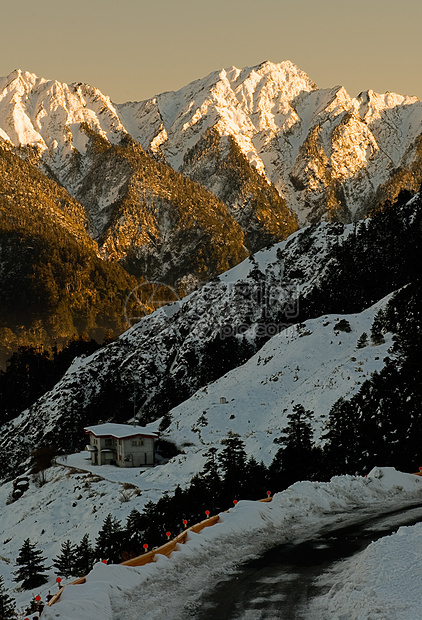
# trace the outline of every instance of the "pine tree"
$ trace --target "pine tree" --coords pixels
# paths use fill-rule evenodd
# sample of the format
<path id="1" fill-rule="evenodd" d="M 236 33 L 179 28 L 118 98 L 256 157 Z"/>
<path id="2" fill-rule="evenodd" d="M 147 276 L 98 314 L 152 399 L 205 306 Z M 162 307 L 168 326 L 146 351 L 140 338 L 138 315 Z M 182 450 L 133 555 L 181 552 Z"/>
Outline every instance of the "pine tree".
<path id="1" fill-rule="evenodd" d="M 127 518 L 125 530 L 125 540 L 127 548 L 126 550 L 129 554 L 138 555 L 142 552 L 142 541 L 144 537 L 145 521 L 145 516 L 135 509 L 132 509 Z"/>
<path id="2" fill-rule="evenodd" d="M 76 569 L 76 562 L 77 558 L 76 551 L 76 545 L 72 544 L 70 540 L 66 540 L 61 547 L 61 552 L 54 560 L 52 565 L 56 568 L 55 573 L 66 578 L 77 574 Z"/>
<path id="3" fill-rule="evenodd" d="M 359 338 L 356 345 L 356 348 L 359 349 L 363 348 L 367 346 L 369 342 L 367 333 L 365 332 L 363 332 Z"/>
<path id="4" fill-rule="evenodd" d="M 216 455 L 217 451 L 216 447 L 211 447 L 205 455 L 208 458 L 204 465 L 202 475 L 202 479 L 204 483 L 208 502 L 211 502 L 214 510 L 217 510 L 221 508 L 221 499 L 220 497 L 222 481 L 219 474 Z"/>
<path id="5" fill-rule="evenodd" d="M 384 326 L 385 320 L 385 314 L 382 309 L 377 312 L 374 318 L 371 328 L 371 332 L 370 333 L 371 337 L 371 341 L 373 345 L 378 346 L 384 343 L 385 339 L 383 333 Z"/>
<path id="6" fill-rule="evenodd" d="M 42 572 L 46 570 L 44 563 L 46 558 L 42 558 L 42 552 L 36 549 L 35 545 L 30 543 L 29 537 L 24 542 L 20 550 L 18 557 L 15 564 L 20 567 L 14 573 L 15 576 L 14 581 L 18 582 L 22 582 L 21 587 L 24 589 L 29 589 L 37 587 L 47 582 L 48 580 L 47 576 Z"/>
<path id="7" fill-rule="evenodd" d="M 247 495 L 243 498 L 257 500 L 265 497 L 269 481 L 268 478 L 268 470 L 263 462 L 258 462 L 252 455 L 246 465 L 246 474 L 247 478 L 246 489 Z"/>
<path id="8" fill-rule="evenodd" d="M 223 481 L 223 491 L 224 501 L 229 502 L 243 495 L 246 485 L 246 455 L 243 442 L 238 434 L 229 431 L 227 437 L 221 442 L 225 447 L 218 457 L 218 461 L 221 467 L 224 476 Z"/>
<path id="9" fill-rule="evenodd" d="M 272 464 L 270 466 L 271 485 L 278 490 L 285 488 L 298 480 L 310 480 L 315 479 L 315 475 L 319 468 L 316 462 L 319 457 L 319 450 L 316 449 L 313 440 L 313 430 L 311 424 L 311 420 L 314 414 L 310 411 L 306 411 L 302 404 L 298 404 L 293 407 L 292 413 L 287 416 L 288 420 L 288 424 L 282 431 L 282 435 L 279 441 L 284 445 L 277 453 Z"/>
<path id="10" fill-rule="evenodd" d="M 86 533 L 82 539 L 80 544 L 76 546 L 75 553 L 75 574 L 78 576 L 84 576 L 88 574 L 92 569 L 94 562 L 95 558 L 95 554 L 90 542 L 88 533 L 87 535 Z"/>
<path id="11" fill-rule="evenodd" d="M 302 452 L 311 449 L 313 445 L 313 431 L 310 421 L 313 417 L 313 411 L 306 411 L 302 404 L 296 404 L 293 408 L 292 413 L 287 416 L 288 424 L 282 431 L 286 446 L 288 446 Z"/>
<path id="12" fill-rule="evenodd" d="M 179 501 L 181 490 L 179 486 L 175 490 L 175 497 L 170 499 L 166 492 L 155 505 L 151 500 L 145 504 L 141 517 L 144 523 L 142 537 L 143 542 L 149 545 L 149 549 L 163 543 L 163 535 L 166 530 L 175 531 L 174 524 L 176 521 L 180 527 L 181 522 L 185 515 L 180 517 L 180 511 L 182 503 Z"/>
<path id="13" fill-rule="evenodd" d="M 331 471 L 331 475 L 352 474 L 358 473 L 358 457 L 362 449 L 361 442 L 361 431 L 358 413 L 352 402 L 347 401 L 342 397 L 334 403 L 330 411 L 326 429 L 323 439 L 328 440 L 324 448 L 324 453 L 327 471 Z"/>
<path id="14" fill-rule="evenodd" d="M 212 496 L 207 485 L 207 483 L 201 472 L 192 478 L 190 487 L 186 491 L 186 496 L 187 502 L 190 502 L 195 511 L 193 516 L 197 517 L 196 521 L 200 521 L 205 518 L 205 510 L 210 511 L 210 514 L 215 514 L 221 510 L 219 499 Z"/>
<path id="15" fill-rule="evenodd" d="M 3 577 L 0 576 L 0 620 L 12 620 L 17 617 L 15 603 L 11 597 L 8 594 L 4 586 Z"/>
<path id="16" fill-rule="evenodd" d="M 112 563 L 119 563 L 121 560 L 123 533 L 120 522 L 109 513 L 106 518 L 96 540 L 95 555 L 97 559 L 106 559 Z"/>

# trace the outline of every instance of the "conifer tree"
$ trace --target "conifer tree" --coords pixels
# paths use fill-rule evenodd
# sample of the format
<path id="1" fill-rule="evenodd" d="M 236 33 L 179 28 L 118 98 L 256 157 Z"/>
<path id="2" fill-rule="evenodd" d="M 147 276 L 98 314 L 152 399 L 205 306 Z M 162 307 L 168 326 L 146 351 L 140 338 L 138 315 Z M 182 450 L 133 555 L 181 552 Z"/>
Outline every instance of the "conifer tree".
<path id="1" fill-rule="evenodd" d="M 366 332 L 363 332 L 359 338 L 356 345 L 356 348 L 359 349 L 363 348 L 367 346 L 369 342 L 368 340 L 368 336 Z"/>
<path id="2" fill-rule="evenodd" d="M 385 339 L 383 334 L 383 330 L 385 322 L 385 314 L 383 310 L 379 310 L 375 316 L 372 324 L 370 333 L 371 337 L 371 341 L 373 345 L 377 346 L 384 343 Z"/>
<path id="3" fill-rule="evenodd" d="M 0 620 L 13 620 L 17 617 L 16 610 L 15 602 L 13 600 L 8 594 L 4 586 L 3 577 L 0 576 Z"/>
<path id="4" fill-rule="evenodd" d="M 77 574 L 76 569 L 76 562 L 77 558 L 76 551 L 76 545 L 72 544 L 70 540 L 66 540 L 62 545 L 60 554 L 54 559 L 53 564 L 55 568 L 55 573 L 66 578 Z"/>
<path id="5" fill-rule="evenodd" d="M 96 559 L 106 559 L 112 563 L 119 563 L 121 560 L 123 533 L 120 522 L 109 513 L 106 518 L 96 540 L 95 555 Z"/>
<path id="6" fill-rule="evenodd" d="M 319 451 L 315 448 L 313 440 L 313 430 L 311 424 L 313 413 L 307 410 L 300 404 L 296 404 L 293 408 L 292 413 L 287 416 L 288 420 L 288 424 L 282 431 L 282 435 L 280 439 L 280 443 L 284 444 L 277 453 L 270 467 L 271 482 L 275 489 L 279 490 L 284 488 L 299 480 L 307 480 L 314 479 L 315 474 L 319 467 L 315 462 L 319 455 Z"/>
<path id="7" fill-rule="evenodd" d="M 219 474 L 216 454 L 218 450 L 214 447 L 211 447 L 205 455 L 208 458 L 204 465 L 202 475 L 202 479 L 204 483 L 206 492 L 207 500 L 212 503 L 214 511 L 220 508 L 221 499 L 220 498 L 222 480 Z"/>
<path id="8" fill-rule="evenodd" d="M 223 481 L 224 501 L 229 502 L 238 497 L 242 497 L 246 484 L 246 455 L 243 442 L 238 434 L 229 431 L 227 437 L 221 441 L 225 447 L 219 455 L 218 460 L 224 476 Z"/>
<path id="9" fill-rule="evenodd" d="M 46 568 L 44 564 L 45 558 L 42 557 L 42 552 L 36 549 L 35 545 L 30 542 L 29 538 L 24 541 L 15 564 L 20 567 L 14 573 L 15 576 L 14 581 L 18 582 L 22 582 L 21 587 L 24 589 L 29 589 L 37 587 L 46 583 L 48 579 L 44 572 Z"/>
<path id="10" fill-rule="evenodd" d="M 215 512 L 216 508 L 214 502 L 208 492 L 206 483 L 201 472 L 192 478 L 190 486 L 183 493 L 183 500 L 182 500 L 186 507 L 189 507 L 189 511 L 192 518 L 196 521 L 201 521 L 204 517 L 204 513 L 206 509 Z"/>
<path id="11" fill-rule="evenodd" d="M 246 491 L 247 495 L 243 498 L 257 500 L 265 497 L 269 481 L 268 478 L 268 471 L 263 462 L 258 462 L 252 455 L 246 465 L 246 472 L 247 480 Z"/>
<path id="12" fill-rule="evenodd" d="M 351 474 L 355 474 L 358 470 L 358 455 L 362 448 L 360 439 L 362 434 L 357 411 L 352 401 L 348 401 L 341 397 L 333 405 L 330 411 L 326 429 L 323 439 L 328 440 L 324 448 L 324 453 L 327 469 L 332 475 Z"/>
<path id="13" fill-rule="evenodd" d="M 85 534 L 82 539 L 80 544 L 76 546 L 75 553 L 75 574 L 78 576 L 83 576 L 89 573 L 92 569 L 94 562 L 95 558 L 95 554 L 90 542 L 88 534 Z"/>
<path id="14" fill-rule="evenodd" d="M 136 555 L 142 552 L 142 541 L 144 536 L 145 518 L 138 510 L 133 509 L 128 516 L 125 529 L 125 540 L 128 553 Z"/>

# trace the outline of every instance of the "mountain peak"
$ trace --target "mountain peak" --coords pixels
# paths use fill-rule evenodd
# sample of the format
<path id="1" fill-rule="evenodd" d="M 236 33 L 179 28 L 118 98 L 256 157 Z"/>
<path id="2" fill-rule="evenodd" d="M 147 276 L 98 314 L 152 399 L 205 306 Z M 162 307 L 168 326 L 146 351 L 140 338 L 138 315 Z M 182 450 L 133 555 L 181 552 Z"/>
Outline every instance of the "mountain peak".
<path id="1" fill-rule="evenodd" d="M 6 76 L 6 78 L 10 81 L 12 81 L 20 77 L 26 78 L 33 77 L 31 78 L 36 78 L 38 77 L 34 74 L 30 72 L 23 70 L 19 68 L 15 68 L 11 73 Z"/>
<path id="2" fill-rule="evenodd" d="M 315 89 L 316 85 L 299 67 L 289 60 L 286 60 L 279 63 L 274 63 L 268 59 L 252 67 L 246 67 L 239 69 L 234 66 L 222 70 L 219 75 L 222 77 L 227 77 L 235 88 L 241 83 L 254 75 L 254 80 L 258 79 L 262 79 L 269 78 L 275 81 L 278 85 L 285 83 L 299 82 L 305 86 L 305 90 Z"/>
<path id="3" fill-rule="evenodd" d="M 13 85 L 15 85 L 15 89 L 19 83 L 20 89 L 24 88 L 24 91 L 28 91 L 32 89 L 36 82 L 45 82 L 44 78 L 39 78 L 33 73 L 19 69 L 14 69 L 11 73 L 4 77 L 0 77 L 0 92 L 6 88 L 9 88 Z"/>

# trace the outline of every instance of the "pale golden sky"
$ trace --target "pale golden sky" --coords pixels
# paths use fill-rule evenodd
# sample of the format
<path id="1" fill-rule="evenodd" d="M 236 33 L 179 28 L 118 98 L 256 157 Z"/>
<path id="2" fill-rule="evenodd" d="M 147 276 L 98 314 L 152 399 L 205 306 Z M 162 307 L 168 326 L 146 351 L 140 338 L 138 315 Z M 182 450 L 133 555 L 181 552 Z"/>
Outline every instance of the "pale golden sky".
<path id="1" fill-rule="evenodd" d="M 422 4 L 421 0 L 244 0 L 172 0 L 2 0 L 0 12 L 0 76 L 6 75 L 16 68 L 31 71 L 39 76 L 64 82 L 86 82 L 98 88 L 115 102 L 145 99 L 166 90 L 175 90 L 215 70 L 234 65 L 240 68 L 258 64 L 265 60 L 279 62 L 288 59 L 298 65 L 321 88 L 343 85 L 351 96 L 370 88 L 378 92 L 393 91 L 422 98 L 422 88 L 420 67 L 422 56 Z"/>

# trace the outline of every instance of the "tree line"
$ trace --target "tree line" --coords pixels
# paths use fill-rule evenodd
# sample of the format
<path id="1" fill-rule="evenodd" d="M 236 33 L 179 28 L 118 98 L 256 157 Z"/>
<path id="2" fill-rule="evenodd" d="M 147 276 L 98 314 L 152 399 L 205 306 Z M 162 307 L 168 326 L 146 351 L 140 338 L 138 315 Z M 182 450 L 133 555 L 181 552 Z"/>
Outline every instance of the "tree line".
<path id="1" fill-rule="evenodd" d="M 89 337 L 84 331 L 80 336 L 70 339 L 64 347 L 60 349 L 56 344 L 52 347 L 40 346 L 20 346 L 12 355 L 8 361 L 5 370 L 0 370 L 0 401 L 2 405 L 0 413 L 0 425 L 14 418 L 31 405 L 46 392 L 54 387 L 71 364 L 75 357 L 93 354 L 101 345 L 97 341 Z M 103 345 L 112 341 L 113 336 L 111 329 L 106 335 Z"/>

